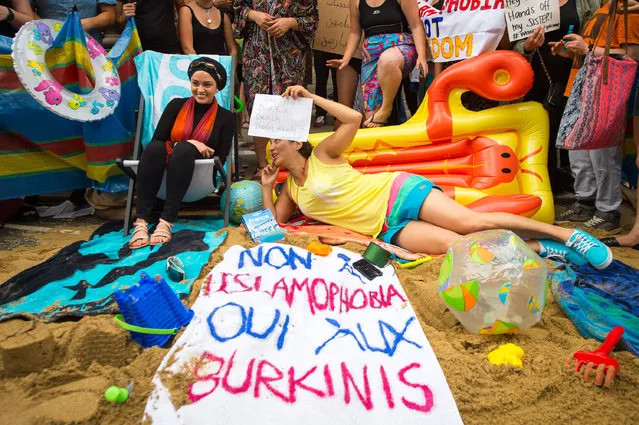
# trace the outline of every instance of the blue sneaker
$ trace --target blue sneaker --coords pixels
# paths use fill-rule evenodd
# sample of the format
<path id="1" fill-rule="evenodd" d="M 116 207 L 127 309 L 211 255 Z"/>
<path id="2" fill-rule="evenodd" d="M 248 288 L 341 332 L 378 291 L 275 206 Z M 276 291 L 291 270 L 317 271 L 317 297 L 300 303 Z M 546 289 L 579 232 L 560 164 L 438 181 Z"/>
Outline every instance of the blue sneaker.
<path id="1" fill-rule="evenodd" d="M 579 253 L 563 244 L 553 240 L 546 239 L 544 240 L 538 240 L 540 247 L 539 255 L 543 258 L 547 258 L 553 260 L 558 260 L 569 263 L 573 265 L 580 266 L 586 264 L 586 262 Z"/>
<path id="2" fill-rule="evenodd" d="M 614 259 L 610 248 L 591 235 L 579 229 L 575 229 L 573 233 L 565 245 L 571 248 L 581 255 L 584 259 L 594 267 L 598 269 L 604 269 L 610 265 Z"/>

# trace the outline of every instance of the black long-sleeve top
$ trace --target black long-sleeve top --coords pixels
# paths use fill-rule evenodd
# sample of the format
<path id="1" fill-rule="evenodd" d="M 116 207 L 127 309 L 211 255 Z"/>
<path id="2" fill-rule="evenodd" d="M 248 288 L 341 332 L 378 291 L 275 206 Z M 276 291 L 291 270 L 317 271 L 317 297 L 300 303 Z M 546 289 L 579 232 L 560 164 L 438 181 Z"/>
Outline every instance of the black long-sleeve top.
<path id="1" fill-rule="evenodd" d="M 228 110 L 218 105 L 218 110 L 211 134 L 208 141 L 201 141 L 214 150 L 214 155 L 219 157 L 223 163 L 226 160 L 232 144 L 232 139 L 235 128 L 235 116 Z M 188 98 L 175 98 L 170 101 L 164 110 L 159 121 L 152 140 L 169 141 L 171 138 L 171 132 L 176 119 L 181 108 Z M 194 121 L 193 128 L 195 128 L 203 117 L 211 104 L 200 104 L 196 102 L 194 109 Z"/>

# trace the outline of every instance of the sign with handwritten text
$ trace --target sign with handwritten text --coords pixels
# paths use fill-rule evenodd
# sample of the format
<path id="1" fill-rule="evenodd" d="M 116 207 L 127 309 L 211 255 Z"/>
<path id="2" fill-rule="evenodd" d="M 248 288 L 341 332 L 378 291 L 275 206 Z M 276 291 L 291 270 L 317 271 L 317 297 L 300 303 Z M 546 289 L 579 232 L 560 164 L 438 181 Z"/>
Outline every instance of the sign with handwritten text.
<path id="1" fill-rule="evenodd" d="M 295 100 L 291 98 L 286 98 L 276 95 L 256 94 L 251 115 L 248 135 L 252 136 L 295 141 L 307 141 L 310 128 L 313 101 L 309 98 L 299 98 Z"/>
<path id="2" fill-rule="evenodd" d="M 560 9 L 558 0 L 505 0 L 505 11 L 509 37 L 511 42 L 526 38 L 532 34 L 538 25 L 543 25 L 546 33 L 560 28 Z"/>
<path id="3" fill-rule="evenodd" d="M 342 55 L 344 54 L 351 26 L 350 21 L 349 0 L 318 0 L 319 20 L 315 38 L 313 50 L 317 50 Z M 361 48 L 356 49 L 354 57 L 361 58 Z"/>
<path id="4" fill-rule="evenodd" d="M 153 380 L 154 389 L 147 402 L 144 418 L 155 425 L 216 423 L 228 425 L 265 424 L 294 424 L 315 425 L 338 424 L 463 424 L 442 371 L 391 264 L 382 269 L 383 276 L 368 281 L 352 267 L 361 255 L 337 247 L 326 257 L 317 256 L 304 249 L 287 245 L 266 243 L 249 249 L 232 245 L 208 276 L 193 307 L 194 318 L 164 358 Z"/>
<path id="5" fill-rule="evenodd" d="M 417 0 L 420 17 L 424 25 L 433 62 L 446 62 L 466 59 L 496 49 L 505 31 L 504 6 L 504 0 L 446 0 L 440 10 L 431 6 L 428 0 Z"/>

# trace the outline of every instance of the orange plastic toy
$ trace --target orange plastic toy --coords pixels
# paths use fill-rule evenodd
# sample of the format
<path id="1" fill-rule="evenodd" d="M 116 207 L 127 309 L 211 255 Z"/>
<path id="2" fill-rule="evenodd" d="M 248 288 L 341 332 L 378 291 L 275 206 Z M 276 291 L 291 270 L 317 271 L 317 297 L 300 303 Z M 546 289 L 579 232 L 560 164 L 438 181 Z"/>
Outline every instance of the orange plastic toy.
<path id="1" fill-rule="evenodd" d="M 306 249 L 312 253 L 321 256 L 328 256 L 332 251 L 332 247 L 329 245 L 314 241 L 310 243 L 309 243 Z"/>

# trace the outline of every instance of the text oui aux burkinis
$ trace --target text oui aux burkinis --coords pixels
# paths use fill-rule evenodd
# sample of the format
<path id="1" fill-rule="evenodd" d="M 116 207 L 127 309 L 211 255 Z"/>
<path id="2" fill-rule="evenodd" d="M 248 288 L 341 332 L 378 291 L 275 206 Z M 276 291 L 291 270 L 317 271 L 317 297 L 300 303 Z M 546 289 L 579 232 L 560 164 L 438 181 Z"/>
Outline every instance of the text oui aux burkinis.
<path id="1" fill-rule="evenodd" d="M 411 380 L 411 370 L 416 372 L 423 366 L 415 361 L 397 370 L 389 370 L 382 365 L 369 367 L 368 365 L 353 367 L 342 361 L 338 365 L 320 364 L 309 367 L 283 366 L 277 365 L 265 359 L 252 357 L 240 367 L 237 358 L 238 354 L 235 350 L 229 358 L 206 352 L 201 355 L 194 370 L 196 382 L 190 385 L 188 395 L 191 401 L 195 402 L 218 391 L 236 395 L 247 393 L 255 398 L 274 396 L 282 402 L 293 404 L 310 394 L 323 399 L 342 399 L 345 405 L 358 402 L 367 410 L 405 408 L 425 413 L 429 412 L 433 406 L 433 393 L 427 385 Z M 373 395 L 372 389 L 380 393 Z"/>

